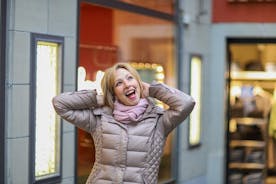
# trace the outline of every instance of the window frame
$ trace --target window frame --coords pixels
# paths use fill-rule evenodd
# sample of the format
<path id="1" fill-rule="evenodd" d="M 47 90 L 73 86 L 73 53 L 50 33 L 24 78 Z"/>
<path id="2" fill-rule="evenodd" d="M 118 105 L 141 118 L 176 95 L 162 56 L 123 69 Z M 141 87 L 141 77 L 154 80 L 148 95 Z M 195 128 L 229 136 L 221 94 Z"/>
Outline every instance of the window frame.
<path id="1" fill-rule="evenodd" d="M 1 35 L 0 39 L 1 43 L 1 47 L 0 54 L 1 58 L 0 65 L 0 132 L 1 130 L 0 137 L 0 160 L 2 164 L 1 163 L 0 170 L 0 183 L 5 183 L 5 163 L 6 165 L 5 156 L 5 77 L 6 73 L 5 75 L 6 49 L 6 28 L 7 8 L 7 1 L 5 0 L 1 0 L 1 25 L 0 29 Z"/>
<path id="2" fill-rule="evenodd" d="M 113 8 L 121 10 L 125 10 L 129 12 L 141 14 L 147 16 L 153 17 L 169 21 L 174 21 L 176 20 L 176 16 L 172 14 L 166 13 L 152 9 L 136 5 L 120 1 L 114 0 L 80 0 L 81 2 L 90 3 L 97 5 Z M 176 3 L 177 5 L 177 2 Z"/>
<path id="3" fill-rule="evenodd" d="M 60 62 L 59 66 L 60 66 L 59 70 L 60 74 L 60 91 L 63 91 L 63 83 L 64 53 L 64 37 L 49 35 L 43 34 L 31 33 L 31 47 L 30 54 L 31 58 L 30 69 L 31 73 L 30 74 L 30 129 L 29 127 L 30 133 L 29 162 L 30 166 L 29 173 L 29 179 L 30 183 L 40 184 L 41 183 L 54 183 L 61 182 L 62 178 L 62 134 L 63 130 L 62 123 L 60 124 L 60 128 L 59 132 L 60 138 L 59 151 L 60 149 L 59 156 L 60 160 L 59 161 L 59 174 L 57 175 L 46 177 L 40 180 L 36 180 L 35 171 L 35 147 L 36 139 L 35 137 L 36 131 L 35 127 L 36 123 L 36 86 L 37 57 L 36 53 L 38 42 L 42 41 L 43 42 L 50 42 L 58 44 L 60 47 Z"/>

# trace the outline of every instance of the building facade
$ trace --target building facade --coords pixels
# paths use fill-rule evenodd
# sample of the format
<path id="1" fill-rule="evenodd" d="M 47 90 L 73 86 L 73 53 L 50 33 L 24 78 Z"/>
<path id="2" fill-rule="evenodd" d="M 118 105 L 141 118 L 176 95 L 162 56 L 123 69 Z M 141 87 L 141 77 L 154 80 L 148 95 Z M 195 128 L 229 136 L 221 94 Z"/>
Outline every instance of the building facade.
<path id="1" fill-rule="evenodd" d="M 58 145 L 54 145 L 50 146 L 47 141 L 39 145 L 48 145 L 52 152 L 57 150 L 59 155 L 54 158 L 50 159 L 49 149 L 46 158 L 47 162 L 53 162 L 51 168 L 44 165 L 42 169 L 35 166 L 35 159 L 40 157 L 37 152 L 45 152 L 45 147 L 40 150 L 39 146 L 35 146 L 37 140 L 34 131 L 38 125 L 31 122 L 39 121 L 35 112 L 41 112 L 39 108 L 48 104 L 43 100 L 38 103 L 39 95 L 47 95 L 53 92 L 61 89 L 55 89 L 53 85 L 61 84 L 61 79 L 53 78 L 53 76 L 62 74 L 62 86 L 57 86 L 65 91 L 74 90 L 76 85 L 76 77 L 75 72 L 77 53 L 77 29 L 78 1 L 74 0 L 53 2 L 55 1 L 45 1 L 1 1 L 1 8 L 6 10 L 6 23 L 1 31 L 5 31 L 4 43 L 1 48 L 5 54 L 5 61 L 1 61 L 1 75 L 6 77 L 4 79 L 1 77 L 1 85 L 3 80 L 5 81 L 5 87 L 1 89 L 1 97 L 3 89 L 5 92 L 5 100 L 1 101 L 1 114 L 3 103 L 5 104 L 4 113 L 5 120 L 0 124 L 5 126 L 5 132 L 1 133 L 1 143 L 4 141 L 5 145 L 4 149 L 5 157 L 0 163 L 4 163 L 4 173 L 1 171 L 3 183 L 33 183 L 44 176 L 43 172 L 50 174 L 53 181 L 62 181 L 62 183 L 74 183 L 75 137 L 75 130 L 72 126 L 65 124 L 61 127 L 56 128 L 52 126 L 59 131 L 51 135 L 47 127 L 42 128 L 46 134 L 48 140 L 57 140 Z M 56 56 L 54 60 L 63 61 L 63 66 L 58 66 L 58 70 L 53 68 L 52 64 L 47 66 L 42 63 L 43 59 L 49 59 Z M 44 116 L 46 125 L 53 118 Z M 40 79 L 38 76 L 47 76 L 48 80 Z M 38 88 L 45 90 L 45 94 L 36 90 Z M 53 71 L 50 73 L 45 73 L 45 71 Z M 55 49 L 60 54 L 58 57 Z M 6 135 L 2 140 L 2 135 Z M 37 173 L 35 178 L 35 169 Z M 40 134 L 44 132 L 36 132 Z"/>
<path id="2" fill-rule="evenodd" d="M 125 0 L 120 1 L 102 0 L 61 0 L 57 1 L 45 0 L 41 1 L 31 0 L 25 1 L 1 0 L 1 11 L 0 112 L 0 162 L 0 183 L 14 184 L 45 183 L 84 183 L 93 164 L 94 155 L 93 140 L 85 133 L 57 117 L 51 107 L 51 97 L 61 92 L 72 91 L 91 86 L 97 87 L 97 78 L 104 69 L 119 61 L 128 62 L 138 69 L 144 81 L 158 80 L 166 83 L 194 96 L 197 102 L 196 110 L 174 132 L 168 139 L 162 160 L 159 177 L 160 183 L 211 184 L 230 183 L 231 176 L 248 177 L 242 173 L 232 173 L 231 157 L 231 132 L 229 128 L 231 116 L 231 89 L 234 61 L 247 61 L 243 58 L 252 59 L 261 58 L 264 63 L 274 63 L 273 51 L 276 35 L 275 16 L 273 12 L 276 8 L 274 2 L 238 2 L 228 0 L 146 1 L 141 4 L 137 1 Z M 258 169 L 267 176 L 267 167 Z M 270 48 L 261 53 L 256 48 Z M 273 76 L 265 80 L 274 83 Z"/>
<path id="3" fill-rule="evenodd" d="M 209 63 L 212 69 L 208 72 L 214 72 L 209 80 L 218 84 L 214 86 L 221 86 L 216 90 L 220 91 L 221 98 L 212 100 L 220 101 L 221 105 L 214 107 L 215 108 L 224 107 L 224 118 L 220 120 L 222 122 L 219 128 L 226 130 L 224 135 L 225 139 L 219 140 L 218 144 L 225 145 L 224 150 L 225 160 L 224 164 L 225 174 L 225 182 L 232 183 L 244 181 L 246 183 L 250 180 L 259 183 L 266 181 L 268 183 L 274 183 L 273 178 L 275 175 L 275 153 L 274 123 L 273 112 L 275 101 L 275 42 L 275 22 L 276 18 L 273 13 L 276 7 L 274 1 L 242 1 L 235 0 L 233 1 L 213 1 L 211 41 L 212 48 L 211 53 L 212 59 Z M 217 78 L 215 72 L 218 71 L 224 72 L 224 78 Z"/>

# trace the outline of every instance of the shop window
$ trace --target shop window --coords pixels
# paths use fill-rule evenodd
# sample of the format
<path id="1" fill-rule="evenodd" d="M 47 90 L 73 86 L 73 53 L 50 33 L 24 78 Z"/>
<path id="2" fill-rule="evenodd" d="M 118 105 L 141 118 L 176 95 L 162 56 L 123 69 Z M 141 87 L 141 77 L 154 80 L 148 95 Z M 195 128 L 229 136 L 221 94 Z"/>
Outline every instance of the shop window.
<path id="1" fill-rule="evenodd" d="M 47 183 L 51 181 L 55 182 L 60 180 L 61 174 L 61 126 L 60 119 L 56 114 L 52 105 L 52 98 L 61 92 L 61 88 L 62 82 L 61 78 L 62 64 L 62 60 L 63 38 L 51 36 L 32 34 L 32 65 L 31 72 L 32 70 L 31 95 L 31 108 L 32 106 L 31 115 L 31 150 L 30 152 L 31 156 L 31 179 L 32 183 Z"/>
<path id="2" fill-rule="evenodd" d="M 99 77 L 102 71 L 118 62 L 127 62 L 133 65 L 138 71 L 144 81 L 149 83 L 155 80 L 166 83 L 170 86 L 177 87 L 177 76 L 175 52 L 175 26 L 172 15 L 168 13 L 160 12 L 156 6 L 153 5 L 155 12 L 148 8 L 143 8 L 136 6 L 128 0 L 123 2 L 119 1 L 95 1 L 98 5 L 102 2 L 101 6 L 92 5 L 94 1 L 90 0 L 91 4 L 82 2 L 80 8 L 80 34 L 79 57 L 79 89 L 86 88 L 97 88 L 98 81 L 97 76 Z M 78 133 L 77 182 L 80 184 L 86 181 L 93 165 L 95 157 L 95 151 L 93 141 L 90 134 L 78 129 Z M 167 139 L 162 158 L 161 165 L 159 172 L 159 183 L 166 183 L 176 180 L 175 176 L 177 172 L 177 165 L 175 157 L 178 148 L 174 145 L 176 138 L 174 131 Z M 143 5 L 154 3 L 144 1 Z M 128 6 L 124 6 L 127 2 Z M 135 3 L 140 3 L 136 0 Z M 96 18 L 101 16 L 101 19 Z"/>
<path id="3" fill-rule="evenodd" d="M 195 147 L 200 145 L 201 131 L 201 104 L 202 98 L 201 94 L 202 78 L 202 61 L 201 56 L 196 55 L 192 55 L 194 56 L 191 56 L 190 65 L 190 95 L 194 97 L 195 101 L 197 102 L 195 107 L 189 117 L 189 133 L 188 140 L 190 148 Z"/>

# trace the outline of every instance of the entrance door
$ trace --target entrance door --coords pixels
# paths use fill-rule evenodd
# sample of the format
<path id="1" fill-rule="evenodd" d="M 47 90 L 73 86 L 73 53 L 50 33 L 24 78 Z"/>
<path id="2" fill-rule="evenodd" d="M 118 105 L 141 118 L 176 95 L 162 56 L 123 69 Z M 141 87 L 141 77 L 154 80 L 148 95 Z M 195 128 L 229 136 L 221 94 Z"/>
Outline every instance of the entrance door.
<path id="1" fill-rule="evenodd" d="M 228 137 L 228 162 L 227 167 L 228 179 L 228 183 L 263 183 L 270 180 L 271 176 L 275 176 L 276 172 L 276 39 L 229 39 L 228 45 L 230 70 L 229 91 L 229 101 L 228 112 L 229 116 Z"/>
<path id="2" fill-rule="evenodd" d="M 154 80 L 160 81 L 176 87 L 177 81 L 174 42 L 174 22 L 147 16 L 102 6 L 99 6 L 87 3 L 80 3 L 80 27 L 79 64 L 79 89 L 98 85 L 97 77 L 107 68 L 118 62 L 127 62 L 134 66 L 140 74 L 143 80 L 147 82 Z M 90 134 L 78 129 L 78 154 L 77 165 L 78 183 L 84 183 L 86 180 L 92 168 L 94 161 L 95 153 L 93 141 Z M 164 154 L 161 165 L 159 182 L 162 182 L 174 179 L 173 156 L 172 148 L 173 142 L 173 133 L 169 137 L 165 147 Z"/>

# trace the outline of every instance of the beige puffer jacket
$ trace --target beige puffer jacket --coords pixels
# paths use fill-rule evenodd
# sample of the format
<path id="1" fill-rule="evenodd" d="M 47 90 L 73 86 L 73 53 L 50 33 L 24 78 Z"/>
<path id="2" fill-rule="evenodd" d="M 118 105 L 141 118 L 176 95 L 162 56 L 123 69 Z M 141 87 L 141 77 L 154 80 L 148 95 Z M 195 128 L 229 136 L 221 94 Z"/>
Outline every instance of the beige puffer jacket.
<path id="1" fill-rule="evenodd" d="M 62 118 L 72 123 L 78 127 L 92 134 L 95 145 L 96 153 L 94 166 L 86 184 L 157 184 L 159 166 L 165 141 L 168 134 L 189 115 L 193 108 L 195 103 L 192 97 L 180 91 L 159 83 L 150 84 L 149 92 L 149 96 L 157 99 L 163 102 L 169 106 L 169 110 L 164 110 L 150 103 L 141 121 L 127 124 L 123 124 L 115 120 L 112 115 L 112 110 L 108 107 L 98 107 L 96 97 L 96 91 L 89 91 L 87 90 L 69 93 L 64 93 L 58 96 L 53 99 L 53 104 L 56 111 Z"/>

